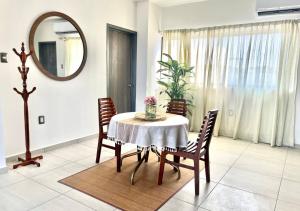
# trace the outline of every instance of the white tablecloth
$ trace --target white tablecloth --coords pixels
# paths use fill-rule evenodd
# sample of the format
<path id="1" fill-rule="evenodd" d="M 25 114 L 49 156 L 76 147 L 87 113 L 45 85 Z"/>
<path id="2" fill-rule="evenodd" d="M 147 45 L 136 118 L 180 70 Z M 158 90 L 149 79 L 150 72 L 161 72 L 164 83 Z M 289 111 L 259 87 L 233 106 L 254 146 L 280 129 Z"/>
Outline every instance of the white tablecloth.
<path id="1" fill-rule="evenodd" d="M 179 147 L 186 147 L 188 139 L 188 119 L 182 116 L 178 115 L 170 114 L 166 114 L 166 119 L 161 121 L 146 121 L 135 119 L 135 115 L 134 111 L 129 113 L 123 113 L 115 115 L 111 120 L 109 125 L 108 132 L 108 138 L 118 143 L 130 143 L 135 144 L 139 147 L 143 148 L 156 147 L 160 150 L 175 150 Z"/>

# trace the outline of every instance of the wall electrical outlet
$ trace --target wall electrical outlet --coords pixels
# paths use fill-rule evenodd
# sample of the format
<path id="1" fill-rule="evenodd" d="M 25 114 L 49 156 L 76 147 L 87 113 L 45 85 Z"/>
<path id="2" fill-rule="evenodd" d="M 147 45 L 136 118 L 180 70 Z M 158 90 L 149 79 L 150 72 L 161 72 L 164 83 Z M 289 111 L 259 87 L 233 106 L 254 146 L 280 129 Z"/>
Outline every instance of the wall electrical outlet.
<path id="1" fill-rule="evenodd" d="M 1 52 L 0 55 L 0 62 L 3 63 L 7 63 L 7 53 L 5 53 Z"/>
<path id="2" fill-rule="evenodd" d="M 38 116 L 38 123 L 41 124 L 45 124 L 45 116 Z"/>

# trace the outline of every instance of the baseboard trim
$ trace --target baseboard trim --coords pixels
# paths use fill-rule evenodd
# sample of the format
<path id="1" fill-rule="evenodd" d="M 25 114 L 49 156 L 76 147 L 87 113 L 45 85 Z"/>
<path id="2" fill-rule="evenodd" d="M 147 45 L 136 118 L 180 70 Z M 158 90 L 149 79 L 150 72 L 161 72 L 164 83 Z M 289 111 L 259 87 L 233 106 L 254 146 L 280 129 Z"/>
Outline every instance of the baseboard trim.
<path id="1" fill-rule="evenodd" d="M 68 146 L 74 144 L 78 143 L 92 139 L 97 138 L 98 136 L 98 134 L 95 134 L 91 135 L 75 139 L 60 143 L 48 146 L 43 148 L 37 149 L 31 151 L 32 154 L 39 154 L 51 151 Z M 6 162 L 14 162 L 18 160 L 18 157 L 22 157 L 25 156 L 25 153 L 21 153 L 21 154 L 10 155 L 6 157 Z M 0 168 L 0 172 L 1 174 L 1 170 Z"/>

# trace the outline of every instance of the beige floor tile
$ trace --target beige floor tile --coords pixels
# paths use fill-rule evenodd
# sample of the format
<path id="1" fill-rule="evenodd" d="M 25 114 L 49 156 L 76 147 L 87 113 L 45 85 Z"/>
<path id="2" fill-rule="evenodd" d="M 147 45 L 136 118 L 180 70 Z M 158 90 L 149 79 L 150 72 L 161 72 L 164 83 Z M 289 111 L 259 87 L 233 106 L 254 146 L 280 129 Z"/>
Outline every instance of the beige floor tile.
<path id="1" fill-rule="evenodd" d="M 236 189 L 222 185 L 218 184 L 216 187 L 204 202 L 199 207 L 215 211 L 269 211 L 274 210 L 275 204 L 275 199 L 273 199 L 259 195 Z"/>
<path id="2" fill-rule="evenodd" d="M 48 173 L 47 173 L 33 177 L 33 180 L 41 184 L 46 186 L 51 189 L 56 191 L 62 193 L 69 191 L 71 188 L 58 182 L 61 179 L 66 178 L 65 173 L 63 170 L 59 169 L 54 169 L 56 170 L 51 171 Z"/>
<path id="3" fill-rule="evenodd" d="M 280 184 L 281 178 L 272 177 L 264 175 L 258 174 L 257 173 L 239 169 L 233 168 L 229 170 L 229 171 L 221 181 L 220 183 L 247 191 L 258 194 L 260 194 L 276 199 L 277 197 L 278 192 Z"/>
<path id="4" fill-rule="evenodd" d="M 63 148 L 51 151 L 49 153 L 62 158 L 67 159 L 65 160 L 76 161 L 85 158 L 92 155 L 96 155 L 96 148 L 94 149 L 91 148 L 83 145 L 81 144 L 74 144 Z"/>
<path id="5" fill-rule="evenodd" d="M 98 140 L 90 140 L 78 143 L 84 146 L 88 147 L 94 151 L 94 154 L 92 154 L 96 157 L 97 146 L 98 144 Z M 136 145 L 132 144 L 125 144 L 121 146 L 122 154 L 123 154 L 129 151 L 136 149 Z M 111 153 L 113 156 L 114 154 L 114 150 L 113 150 L 103 147 L 102 150 L 101 155 L 102 153 L 102 152 Z M 105 139 L 104 138 L 103 143 L 109 145 L 114 146 L 114 142 Z"/>
<path id="6" fill-rule="evenodd" d="M 85 146 L 89 147 L 93 149 L 97 149 L 98 143 L 98 138 L 95 139 L 84 141 L 78 143 L 81 144 Z M 106 139 L 103 139 L 103 143 L 107 145 L 114 146 L 114 142 Z"/>
<path id="7" fill-rule="evenodd" d="M 281 184 L 279 194 L 278 199 L 284 201 L 297 204 L 300 205 L 300 183 L 283 179 Z"/>
<path id="8" fill-rule="evenodd" d="M 230 166 L 237 160 L 240 155 L 239 154 L 227 152 L 228 151 L 216 150 L 210 149 L 210 161 L 214 163 Z"/>
<path id="9" fill-rule="evenodd" d="M 32 206 L 32 204 L 24 199 L 15 195 L 4 189 L 0 189 L 0 210 L 3 211 L 22 211 L 30 209 Z"/>
<path id="10" fill-rule="evenodd" d="M 296 149 L 290 148 L 289 150 L 288 148 L 286 163 L 289 164 L 296 165 L 300 166 L 300 149 Z"/>
<path id="11" fill-rule="evenodd" d="M 244 150 L 248 148 L 248 146 L 252 143 L 240 140 L 234 140 L 230 138 L 222 137 L 215 137 L 212 139 L 211 146 L 210 146 L 212 150 L 220 150 L 228 152 L 237 154 L 241 154 Z"/>
<path id="12" fill-rule="evenodd" d="M 30 165 L 22 167 L 17 168 L 15 171 L 25 176 L 30 178 L 31 177 L 47 172 L 51 170 L 67 164 L 68 163 L 70 163 L 70 161 L 53 155 L 48 153 L 44 153 L 43 155 L 43 159 L 38 161 L 42 164 L 38 167 L 34 165 Z"/>
<path id="13" fill-rule="evenodd" d="M 211 181 L 215 182 L 219 182 L 226 173 L 230 167 L 225 165 L 214 163 L 211 162 L 210 165 L 210 173 Z M 205 170 L 203 169 L 200 173 L 200 178 L 204 179 L 206 178 L 205 174 Z"/>
<path id="14" fill-rule="evenodd" d="M 285 163 L 287 151 L 278 151 L 274 153 L 269 149 L 264 152 L 261 149 L 261 152 L 257 151 L 253 151 L 252 148 L 249 147 L 243 154 L 242 157 L 247 157 L 250 159 L 254 158 L 252 159 L 264 160 L 270 162 L 281 164 L 283 164 Z M 270 147 L 269 145 L 268 147 Z"/>
<path id="15" fill-rule="evenodd" d="M 296 182 L 300 182 L 300 167 L 299 165 L 287 164 L 286 164 L 284 169 L 283 178 L 295 181 Z M 299 161 L 300 163 L 300 160 Z"/>
<path id="16" fill-rule="evenodd" d="M 197 210 L 197 207 L 193 206 L 193 205 L 180 200 L 178 199 L 172 198 L 162 206 L 159 210 L 160 211 L 166 211 L 174 210 L 182 211 L 180 210 L 189 211 L 193 211 Z"/>
<path id="17" fill-rule="evenodd" d="M 86 169 L 87 169 L 87 167 L 83 165 L 79 164 L 75 162 L 71 163 L 65 165 L 61 167 L 59 167 L 67 173 L 66 176 L 70 176 Z"/>
<path id="18" fill-rule="evenodd" d="M 96 155 L 97 154 L 90 156 L 80 160 L 76 161 L 78 163 L 87 167 L 91 167 L 95 165 L 97 165 L 97 163 L 95 163 Z M 104 150 L 101 152 L 100 163 L 101 163 L 110 159 L 114 158 L 114 153 L 113 151 L 109 152 L 108 152 Z"/>
<path id="19" fill-rule="evenodd" d="M 285 162 L 286 157 L 288 149 L 289 148 L 283 147 L 271 147 L 270 144 L 266 144 L 260 143 L 262 144 L 253 144 L 248 147 L 245 153 L 251 155 L 262 158 L 265 160 L 270 160 L 280 162 Z"/>
<path id="20" fill-rule="evenodd" d="M 33 177 L 33 180 L 48 187 L 49 188 L 61 193 L 67 192 L 68 191 L 72 189 L 69 187 L 58 182 L 60 180 L 78 172 L 83 170 L 87 168 L 88 167 L 79 164 L 73 163 L 71 163 L 43 174 Z"/>
<path id="21" fill-rule="evenodd" d="M 17 172 L 18 171 L 13 170 L 9 170 L 7 173 L 1 174 L 0 175 L 0 188 L 5 187 L 10 185 L 21 181 L 26 179 L 26 177 L 25 177 Z"/>
<path id="22" fill-rule="evenodd" d="M 194 205 L 197 206 L 204 200 L 214 187 L 215 187 L 216 183 L 212 182 L 208 183 L 206 183 L 206 181 L 202 179 L 200 179 L 200 191 L 199 196 L 196 196 L 194 190 L 194 179 L 191 181 L 180 190 L 180 191 L 173 197 L 178 199 Z"/>
<path id="23" fill-rule="evenodd" d="M 98 138 L 94 138 L 94 139 L 82 141 L 83 142 L 79 142 L 79 144 L 89 147 L 93 149 L 97 149 L 98 142 Z"/>
<path id="24" fill-rule="evenodd" d="M 31 210 L 34 211 L 75 211 L 92 211 L 92 209 L 87 207 L 82 204 L 71 199 L 67 197 L 62 195 L 47 202 Z"/>
<path id="25" fill-rule="evenodd" d="M 300 205 L 295 204 L 291 203 L 278 200 L 277 202 L 275 211 L 299 211 L 300 209 Z"/>
<path id="26" fill-rule="evenodd" d="M 235 166 L 232 167 L 255 172 L 256 172 L 264 175 L 277 177 L 281 178 L 282 176 L 283 171 L 284 167 L 284 163 L 280 163 L 271 161 L 272 160 L 266 160 L 260 157 L 252 156 L 250 156 L 243 154 L 237 161 L 234 165 Z"/>
<path id="27" fill-rule="evenodd" d="M 92 208 L 96 210 L 103 211 L 112 211 L 116 209 L 116 208 L 112 206 L 90 196 L 79 191 L 72 189 L 72 190 L 64 194 L 67 196 L 72 199 L 81 203 L 88 207 Z"/>
<path id="28" fill-rule="evenodd" d="M 199 133 L 195 132 L 189 132 L 188 137 L 189 140 L 194 141 L 198 138 Z"/>
<path id="29" fill-rule="evenodd" d="M 58 193 L 49 189 L 44 186 L 37 183 L 28 179 L 25 180 L 5 188 L 4 187 L 4 191 L 13 196 L 24 202 L 24 205 L 31 208 L 43 203 L 59 195 Z"/>

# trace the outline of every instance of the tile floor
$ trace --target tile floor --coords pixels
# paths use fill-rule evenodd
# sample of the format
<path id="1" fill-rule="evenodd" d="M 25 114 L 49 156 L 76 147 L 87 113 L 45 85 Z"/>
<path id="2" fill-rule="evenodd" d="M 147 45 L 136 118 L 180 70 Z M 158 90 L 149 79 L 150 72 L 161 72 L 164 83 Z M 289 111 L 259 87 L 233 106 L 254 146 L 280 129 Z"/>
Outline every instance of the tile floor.
<path id="1" fill-rule="evenodd" d="M 200 174 L 200 194 L 198 198 L 194 194 L 194 181 L 190 182 L 162 207 L 161 210 L 197 210 L 201 211 L 214 210 L 266 210 L 287 211 L 300 210 L 300 150 L 288 148 L 273 148 L 265 144 L 255 144 L 243 141 L 232 140 L 228 138 L 217 137 L 212 140 L 210 151 L 211 155 L 211 182 L 206 184 L 204 170 Z M 80 192 L 59 183 L 57 181 L 70 175 L 94 165 L 97 140 L 89 140 L 44 153 L 44 158 L 41 162 L 41 167 L 29 166 L 11 170 L 6 174 L 0 175 L 0 211 L 13 210 L 57 211 L 64 210 L 70 211 L 91 210 L 116 210 L 115 208 Z M 104 148 L 100 161 L 104 161 L 113 157 L 113 151 Z M 126 145 L 122 150 L 126 152 L 135 146 Z M 190 133 L 192 139 L 196 134 Z M 10 169 L 13 164 L 9 163 Z"/>

